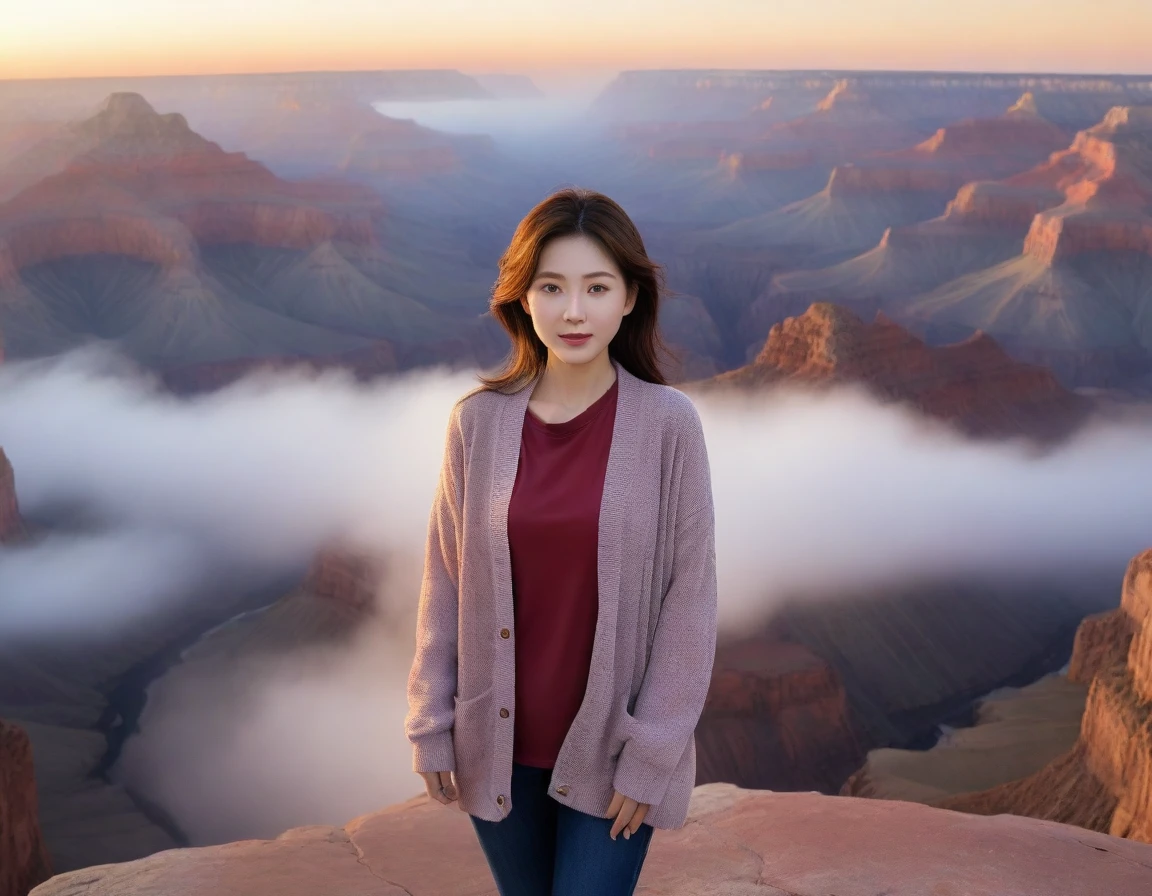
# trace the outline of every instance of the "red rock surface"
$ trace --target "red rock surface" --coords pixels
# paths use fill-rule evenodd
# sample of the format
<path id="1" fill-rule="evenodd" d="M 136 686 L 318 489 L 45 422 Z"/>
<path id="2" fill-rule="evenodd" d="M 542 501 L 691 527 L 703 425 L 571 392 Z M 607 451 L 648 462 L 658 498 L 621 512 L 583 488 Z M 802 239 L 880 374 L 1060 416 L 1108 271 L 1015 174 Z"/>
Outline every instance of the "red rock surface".
<path id="1" fill-rule="evenodd" d="M 138 94 L 113 94 L 96 116 L 79 124 L 53 149 L 64 158 L 63 170 L 39 181 L 0 206 L 0 280 L 12 277 L 20 268 L 68 255 L 102 253 L 130 255 L 167 266 L 192 264 L 200 246 L 237 243 L 290 248 L 307 248 L 332 239 L 368 246 L 376 239 L 372 220 L 383 212 L 378 198 L 365 188 L 343 183 L 300 183 L 283 180 L 242 153 L 229 153 L 193 132 L 179 114 L 158 115 Z"/>
<path id="2" fill-rule="evenodd" d="M 1067 136 L 1064 131 L 1044 119 L 1005 116 L 991 119 L 969 119 L 941 128 L 931 137 L 908 149 L 876 154 L 853 165 L 841 166 L 834 172 L 831 186 L 855 193 L 916 190 L 954 192 L 972 181 L 1004 177 L 1026 170 L 1067 144 Z"/>
<path id="3" fill-rule="evenodd" d="M 1091 679 L 1079 740 L 1071 751 L 1031 776 L 984 791 L 951 798 L 938 804 L 953 809 L 981 814 L 1012 813 L 1068 823 L 1152 844 L 1152 549 L 1132 559 L 1124 579 L 1120 609 L 1085 620 L 1078 635 L 1070 671 L 1078 680 Z"/>
<path id="4" fill-rule="evenodd" d="M 636 893 L 667 896 L 732 896 L 754 893 L 778 896 L 1080 896 L 1087 893 L 1142 896 L 1152 888 L 1152 847 L 1056 824 L 1011 816 L 980 818 L 910 803 L 739 789 L 724 783 L 696 788 L 687 825 L 674 832 L 655 832 Z M 34 890 L 35 896 L 140 896 L 147 893 L 181 896 L 211 892 L 219 896 L 386 896 L 488 896 L 497 892 L 468 818 L 455 807 L 433 803 L 422 795 L 338 827 L 317 826 L 293 829 L 274 840 L 253 840 L 197 849 L 169 850 L 135 862 L 101 866 L 61 875 Z"/>
<path id="5" fill-rule="evenodd" d="M 906 155 L 951 156 L 961 158 L 986 155 L 1001 158 L 1005 156 L 1038 156 L 1042 158 L 1066 145 L 1066 135 L 1062 129 L 1040 117 L 1008 114 L 994 119 L 970 119 L 940 128 L 934 135 L 921 143 Z"/>
<path id="6" fill-rule="evenodd" d="M 31 889 L 52 876 L 49 857 L 40 832 L 36 786 L 33 771 L 32 751 L 28 737 L 21 728 L 0 719 L 0 896 L 25 896 Z"/>
<path id="7" fill-rule="evenodd" d="M 869 324 L 845 308 L 826 303 L 815 303 L 803 314 L 774 325 L 760 353 L 751 364 L 716 376 L 700 385 L 709 388 L 722 387 L 755 388 L 786 382 L 811 384 L 862 383 L 887 399 L 909 403 L 928 416 L 953 422 L 969 433 L 983 435 L 1019 433 L 1045 437 L 1062 437 L 1081 423 L 1089 411 L 1088 401 L 1064 389 L 1047 369 L 1011 360 L 988 335 L 978 334 L 960 343 L 932 348 L 881 313 Z"/>
<path id="8" fill-rule="evenodd" d="M 1025 252 L 1049 262 L 1093 251 L 1128 251 L 1152 255 L 1152 106 L 1113 108 L 1100 124 L 1079 133 L 1070 147 L 1023 178 L 1028 184 L 1040 183 L 1062 192 L 1064 204 L 1036 216 L 1025 243 Z"/>
<path id="9" fill-rule="evenodd" d="M 998 227 L 1009 226 L 1027 228 L 1038 212 L 1059 204 L 1062 198 L 1059 192 L 1043 186 L 1028 186 L 989 181 L 977 181 L 963 186 L 949 205 L 944 217 L 967 223 L 989 225 Z"/>
<path id="10" fill-rule="evenodd" d="M 697 784 L 725 781 L 749 788 L 835 792 L 848 773 L 859 765 L 864 755 L 863 739 L 851 722 L 847 697 L 837 671 L 802 644 L 768 636 L 719 647 L 709 693 L 697 730 Z"/>
<path id="11" fill-rule="evenodd" d="M 2 448 L 0 448 L 0 543 L 13 540 L 22 533 L 22 524 L 17 499 L 13 469 Z"/>

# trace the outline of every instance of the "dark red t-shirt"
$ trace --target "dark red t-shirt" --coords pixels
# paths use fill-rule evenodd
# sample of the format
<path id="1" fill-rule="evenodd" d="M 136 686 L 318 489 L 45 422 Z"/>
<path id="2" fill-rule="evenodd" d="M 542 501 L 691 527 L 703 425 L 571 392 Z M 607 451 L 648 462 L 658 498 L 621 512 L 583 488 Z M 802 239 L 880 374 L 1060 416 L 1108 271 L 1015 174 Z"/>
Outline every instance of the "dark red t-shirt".
<path id="1" fill-rule="evenodd" d="M 596 401 L 572 420 L 552 424 L 541 421 L 529 410 L 525 413 L 519 463 L 507 514 L 514 601 L 516 679 L 513 758 L 517 763 L 552 769 L 562 743 L 582 701 L 587 683 L 598 612 L 597 557 L 600 507 L 615 418 L 618 380 Z"/>

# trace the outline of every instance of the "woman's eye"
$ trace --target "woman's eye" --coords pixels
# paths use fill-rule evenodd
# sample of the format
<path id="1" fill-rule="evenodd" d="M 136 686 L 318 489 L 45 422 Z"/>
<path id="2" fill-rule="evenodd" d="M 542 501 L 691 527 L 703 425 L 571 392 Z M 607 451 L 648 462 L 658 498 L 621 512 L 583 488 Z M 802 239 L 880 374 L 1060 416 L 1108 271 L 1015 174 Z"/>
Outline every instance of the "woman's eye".
<path id="1" fill-rule="evenodd" d="M 550 289 L 554 287 L 558 290 L 560 288 L 555 284 L 546 284 L 541 288 L 546 292 L 550 291 Z"/>
<path id="2" fill-rule="evenodd" d="M 602 285 L 596 284 L 591 287 L 591 289 L 595 290 L 606 291 L 607 288 Z"/>

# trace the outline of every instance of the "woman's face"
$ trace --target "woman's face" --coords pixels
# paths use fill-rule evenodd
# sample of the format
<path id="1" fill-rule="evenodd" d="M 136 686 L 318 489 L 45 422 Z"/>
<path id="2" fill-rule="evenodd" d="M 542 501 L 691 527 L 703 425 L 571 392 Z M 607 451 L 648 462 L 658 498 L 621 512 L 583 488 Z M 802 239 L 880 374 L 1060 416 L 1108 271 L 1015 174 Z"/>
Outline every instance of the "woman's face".
<path id="1" fill-rule="evenodd" d="M 627 288 L 623 277 L 613 260 L 595 240 L 583 235 L 571 235 L 552 239 L 542 250 L 534 279 L 521 303 L 532 319 L 534 330 L 552 355 L 565 363 L 579 365 L 596 359 L 607 347 L 619 329 L 623 316 L 631 312 L 636 300 L 636 288 Z"/>

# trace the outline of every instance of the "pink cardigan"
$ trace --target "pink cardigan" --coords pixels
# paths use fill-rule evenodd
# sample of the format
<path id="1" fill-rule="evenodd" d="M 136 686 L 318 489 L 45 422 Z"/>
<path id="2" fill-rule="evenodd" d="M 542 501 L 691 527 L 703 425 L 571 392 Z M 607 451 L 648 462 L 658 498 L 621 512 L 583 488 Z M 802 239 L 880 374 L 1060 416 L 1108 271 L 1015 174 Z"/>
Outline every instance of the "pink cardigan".
<path id="1" fill-rule="evenodd" d="M 677 389 L 641 381 L 613 360 L 619 383 L 618 405 L 601 506 L 598 551 L 599 609 L 589 677 L 584 699 L 557 756 L 548 791 L 551 797 L 582 812 L 605 817 L 614 789 L 651 807 L 645 821 L 657 828 L 683 827 L 695 778 L 694 730 L 704 705 L 715 653 L 717 595 L 713 507 L 707 450 L 699 418 L 691 400 Z M 510 394 L 477 388 L 459 399 L 450 415 L 442 469 L 430 518 L 404 729 L 414 749 L 414 772 L 455 770 L 462 810 L 496 822 L 510 812 L 515 683 L 513 602 L 506 514 L 518 463 L 522 424 L 534 383 Z"/>

